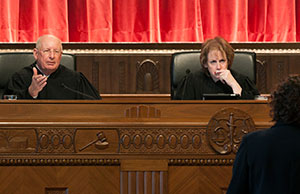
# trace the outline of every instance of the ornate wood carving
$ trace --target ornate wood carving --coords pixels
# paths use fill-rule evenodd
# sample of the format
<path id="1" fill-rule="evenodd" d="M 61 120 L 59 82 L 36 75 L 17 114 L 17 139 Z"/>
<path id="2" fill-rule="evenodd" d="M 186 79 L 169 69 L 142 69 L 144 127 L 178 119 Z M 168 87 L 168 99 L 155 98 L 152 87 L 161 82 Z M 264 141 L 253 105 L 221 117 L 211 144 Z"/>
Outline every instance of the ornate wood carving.
<path id="1" fill-rule="evenodd" d="M 209 122 L 222 108 L 231 107 L 237 107 L 238 111 L 230 111 L 223 114 L 224 124 L 228 129 L 232 128 L 231 136 L 225 135 L 225 139 L 233 139 L 244 134 L 235 128 L 243 129 L 243 124 L 249 121 L 237 121 L 239 117 L 252 118 L 257 129 L 271 126 L 269 108 L 266 101 L 211 101 L 207 102 L 199 101 L 159 101 L 136 99 L 137 101 L 121 99 L 117 101 L 72 101 L 37 100 L 33 101 L 21 100 L 10 102 L 2 100 L 0 104 L 0 130 L 2 134 L 0 144 L 2 148 L 0 155 L 0 176 L 1 180 L 0 193 L 27 193 L 36 194 L 45 193 L 45 188 L 68 188 L 68 193 L 84 193 L 95 194 L 104 193 L 108 194 L 145 192 L 174 194 L 183 193 L 203 193 L 212 194 L 224 192 L 228 185 L 232 171 L 231 167 L 235 156 L 233 151 L 226 155 L 218 153 L 211 145 L 210 140 L 218 140 L 214 134 L 207 139 Z M 6 139 L 11 140 L 11 137 L 23 137 L 16 142 L 28 142 L 17 144 L 18 149 L 7 149 Z M 98 149 L 93 143 L 109 142 L 109 146 L 104 149 Z M 124 169 L 124 160 L 134 161 Z M 156 160 L 165 161 L 163 165 L 159 166 Z M 241 114 L 239 111 L 245 111 L 248 115 Z M 27 148 L 35 148 L 27 152 Z"/>
<path id="2" fill-rule="evenodd" d="M 204 138 L 205 132 L 203 129 L 195 128 L 187 128 L 183 129 L 177 128 L 131 128 L 120 128 L 120 141 L 121 145 L 120 150 L 121 153 L 174 153 L 197 153 L 210 152 L 205 145 L 202 149 L 202 139 Z"/>
<path id="3" fill-rule="evenodd" d="M 188 165 L 195 166 L 221 166 L 232 165 L 234 161 L 231 157 L 231 159 L 221 158 L 199 158 L 176 158 L 174 159 L 169 159 L 168 164 L 169 162 L 169 166 L 184 166 Z"/>
<path id="4" fill-rule="evenodd" d="M 263 61 L 257 60 L 256 67 L 257 65 L 257 83 L 256 85 L 258 86 L 258 90 L 262 93 L 267 93 L 267 80 L 266 65 L 266 61 Z"/>
<path id="5" fill-rule="evenodd" d="M 140 105 L 136 107 L 132 107 L 130 108 L 125 110 L 125 117 L 130 118 L 160 118 L 161 114 L 161 111 L 158 109 L 157 109 L 154 107 L 144 105 Z"/>
<path id="6" fill-rule="evenodd" d="M 128 171 L 124 172 L 120 172 L 120 193 L 126 193 L 130 194 L 135 193 L 154 193 L 167 194 L 168 182 L 168 177 L 167 172 L 159 171 L 147 171 L 143 172 L 137 171 Z"/>
<path id="7" fill-rule="evenodd" d="M 124 61 L 120 61 L 119 64 L 119 90 L 120 94 L 126 93 L 126 78 L 125 63 Z"/>
<path id="8" fill-rule="evenodd" d="M 99 89 L 99 69 L 100 67 L 99 62 L 93 61 L 92 66 L 92 83 L 95 87 L 95 88 Z"/>
<path id="9" fill-rule="evenodd" d="M 284 66 L 288 67 L 288 65 L 286 65 L 284 60 L 278 60 L 276 61 L 277 63 L 277 69 L 278 69 L 276 77 L 277 77 L 277 82 L 279 83 L 284 79 L 285 75 L 284 67 L 286 67 Z"/>
<path id="10" fill-rule="evenodd" d="M 92 145 L 94 145 L 96 149 L 103 150 L 101 149 L 105 149 L 109 146 L 109 142 L 108 144 L 105 134 L 101 131 L 96 134 L 97 138 L 96 139 L 91 141 L 87 144 L 78 150 L 80 151 L 80 152 L 84 150 L 88 147 Z"/>
<path id="11" fill-rule="evenodd" d="M 75 147 L 76 153 L 81 154 L 97 154 L 118 153 L 119 151 L 119 142 L 118 129 L 93 128 L 89 129 L 79 128 L 77 128 L 76 132 Z"/>
<path id="12" fill-rule="evenodd" d="M 84 166 L 88 165 L 93 166 L 113 166 L 120 165 L 120 160 L 115 158 L 102 158 L 96 157 L 98 158 L 84 157 L 52 157 L 43 157 L 33 158 L 32 156 L 24 157 L 18 157 L 14 156 L 13 158 L 0 159 L 0 166 L 67 166 L 80 166 L 84 165 Z"/>
<path id="13" fill-rule="evenodd" d="M 155 62 L 149 59 L 147 59 L 141 62 L 138 62 L 137 70 L 136 87 L 137 85 L 136 89 L 137 93 L 159 93 L 159 69 L 157 66 L 158 62 Z"/>
<path id="14" fill-rule="evenodd" d="M 65 128 L 45 128 L 41 129 L 36 129 L 37 136 L 38 140 L 38 147 L 37 152 L 44 153 L 73 153 L 75 152 L 74 139 L 75 129 Z"/>
<path id="15" fill-rule="evenodd" d="M 255 126 L 253 121 L 251 117 L 245 112 L 241 110 L 234 108 L 226 108 L 213 115 L 208 124 L 207 131 L 207 138 L 210 145 L 217 153 L 222 154 L 236 153 L 237 151 L 243 135 L 255 130 Z"/>
<path id="16" fill-rule="evenodd" d="M 16 152 L 21 153 L 31 153 L 36 152 L 36 137 L 35 133 L 33 129 L 29 130 L 23 130 L 5 129 L 1 129 L 0 132 L 0 153 L 12 153 Z"/>

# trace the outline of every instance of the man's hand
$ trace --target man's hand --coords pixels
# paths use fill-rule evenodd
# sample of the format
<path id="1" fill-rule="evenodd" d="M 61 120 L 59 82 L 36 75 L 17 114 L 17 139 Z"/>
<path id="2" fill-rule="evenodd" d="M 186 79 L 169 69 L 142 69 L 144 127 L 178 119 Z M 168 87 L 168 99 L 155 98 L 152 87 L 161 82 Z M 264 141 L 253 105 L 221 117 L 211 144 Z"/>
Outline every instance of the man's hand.
<path id="1" fill-rule="evenodd" d="M 47 83 L 46 80 L 47 82 L 47 77 L 42 75 L 38 75 L 37 70 L 34 66 L 33 69 L 33 73 L 32 80 L 31 84 L 28 89 L 29 94 L 34 98 L 36 98 L 37 97 L 39 92 L 45 87 Z"/>

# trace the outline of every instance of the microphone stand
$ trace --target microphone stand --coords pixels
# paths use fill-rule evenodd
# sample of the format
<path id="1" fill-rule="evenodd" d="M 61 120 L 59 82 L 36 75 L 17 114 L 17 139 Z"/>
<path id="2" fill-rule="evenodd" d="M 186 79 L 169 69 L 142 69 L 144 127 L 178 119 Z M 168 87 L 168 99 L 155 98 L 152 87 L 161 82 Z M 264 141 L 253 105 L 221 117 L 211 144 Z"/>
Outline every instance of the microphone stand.
<path id="1" fill-rule="evenodd" d="M 73 89 L 67 86 L 63 83 L 61 83 L 61 86 L 66 89 L 72 92 L 80 95 L 85 97 L 89 99 L 96 100 L 94 97 L 79 91 Z"/>

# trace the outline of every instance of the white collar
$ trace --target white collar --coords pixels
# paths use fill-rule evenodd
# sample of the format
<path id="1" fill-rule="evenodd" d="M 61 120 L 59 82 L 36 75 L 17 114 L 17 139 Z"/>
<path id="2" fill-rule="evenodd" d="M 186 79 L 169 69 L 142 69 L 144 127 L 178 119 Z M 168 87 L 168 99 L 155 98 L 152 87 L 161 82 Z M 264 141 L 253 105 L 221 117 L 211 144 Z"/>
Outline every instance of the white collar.
<path id="1" fill-rule="evenodd" d="M 44 76 L 48 78 L 50 75 L 51 74 L 48 75 L 44 74 L 42 70 L 39 68 L 37 64 L 35 65 L 36 67 L 43 75 Z"/>

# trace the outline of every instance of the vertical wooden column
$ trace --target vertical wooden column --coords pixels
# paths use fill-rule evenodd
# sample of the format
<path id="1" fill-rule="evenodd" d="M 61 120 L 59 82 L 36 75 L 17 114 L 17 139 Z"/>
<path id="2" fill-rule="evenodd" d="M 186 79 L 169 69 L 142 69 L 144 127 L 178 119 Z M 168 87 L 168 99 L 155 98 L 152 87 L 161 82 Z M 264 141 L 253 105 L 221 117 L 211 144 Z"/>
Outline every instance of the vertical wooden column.
<path id="1" fill-rule="evenodd" d="M 168 194 L 168 161 L 166 160 L 121 160 L 120 183 L 120 194 L 154 194 L 152 193 L 161 194 Z"/>

